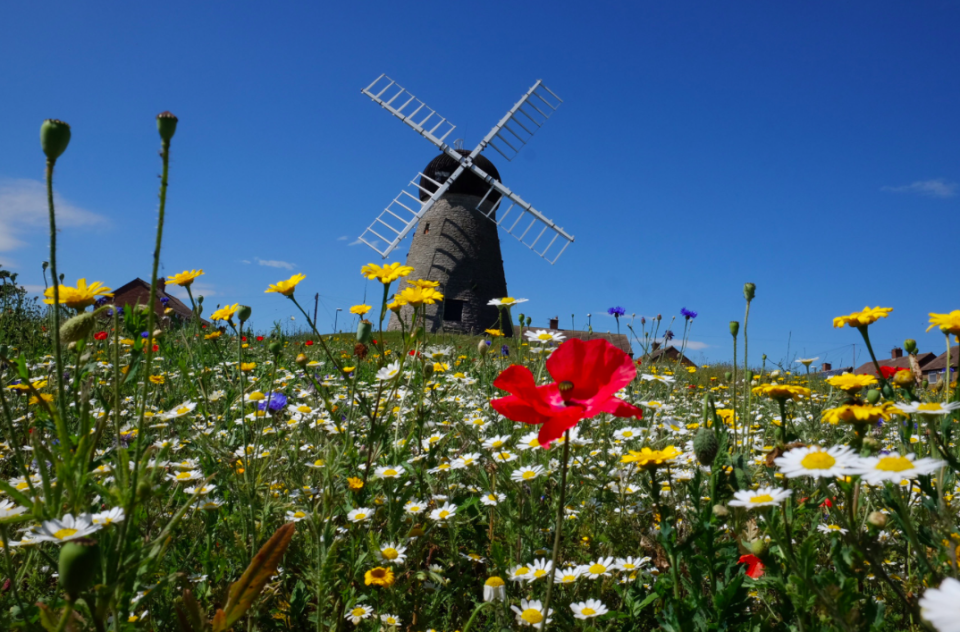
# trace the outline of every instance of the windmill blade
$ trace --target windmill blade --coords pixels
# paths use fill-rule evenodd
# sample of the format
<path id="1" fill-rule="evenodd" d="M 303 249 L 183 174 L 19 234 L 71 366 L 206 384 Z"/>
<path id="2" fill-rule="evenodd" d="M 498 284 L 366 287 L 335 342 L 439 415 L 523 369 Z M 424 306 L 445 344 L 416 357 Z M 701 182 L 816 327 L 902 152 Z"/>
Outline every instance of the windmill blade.
<path id="1" fill-rule="evenodd" d="M 469 168 L 491 185 L 475 209 L 550 263 L 554 264 L 573 241 L 574 237 L 568 234 L 504 185 L 472 164 Z M 500 204 L 485 204 L 489 197 L 492 203 L 497 199 L 497 193 L 500 197 Z M 510 201 L 509 206 L 504 209 L 503 198 Z"/>
<path id="2" fill-rule="evenodd" d="M 441 196 L 445 194 L 455 179 L 465 170 L 462 165 L 442 184 L 420 172 L 393 200 L 358 239 L 386 258 L 400 243 Z M 432 192 L 420 185 L 425 181 L 431 183 L 437 188 Z M 429 199 L 421 202 L 420 191 L 430 195 Z"/>
<path id="3" fill-rule="evenodd" d="M 383 74 L 361 92 L 367 96 L 397 117 L 431 142 L 442 149 L 444 145 L 444 140 L 456 127 L 405 89 L 387 76 Z"/>
<path id="4" fill-rule="evenodd" d="M 488 145 L 510 162 L 559 107 L 563 101 L 539 80 L 534 85 L 487 135 L 481 142 L 471 155 L 471 160 Z"/>

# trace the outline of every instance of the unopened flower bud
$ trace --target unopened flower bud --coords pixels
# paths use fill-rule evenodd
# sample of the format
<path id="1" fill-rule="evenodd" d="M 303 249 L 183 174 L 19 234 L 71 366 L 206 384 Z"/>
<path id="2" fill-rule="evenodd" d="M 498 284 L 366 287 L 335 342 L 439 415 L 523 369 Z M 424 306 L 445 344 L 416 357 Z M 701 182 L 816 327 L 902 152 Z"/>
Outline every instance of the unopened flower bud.
<path id="1" fill-rule="evenodd" d="M 897 385 L 902 387 L 909 386 L 914 384 L 914 377 L 912 372 L 908 370 L 902 370 L 896 372 L 893 377 L 893 382 Z"/>
<path id="2" fill-rule="evenodd" d="M 751 302 L 755 298 L 756 286 L 754 283 L 744 283 L 743 293 L 745 298 L 747 302 Z"/>
<path id="3" fill-rule="evenodd" d="M 278 356 L 282 350 L 283 346 L 280 341 L 273 341 L 268 345 L 268 349 L 273 356 Z"/>
<path id="4" fill-rule="evenodd" d="M 43 122 L 40 132 L 41 146 L 47 158 L 51 163 L 55 162 L 68 146 L 71 138 L 71 130 L 69 125 L 62 121 L 54 119 L 48 119 Z"/>
<path id="5" fill-rule="evenodd" d="M 424 366 L 423 370 L 424 376 L 427 379 L 431 378 L 434 373 L 434 365 L 428 362 Z"/>
<path id="6" fill-rule="evenodd" d="M 87 338 L 96 323 L 96 319 L 93 312 L 84 312 L 71 318 L 62 324 L 60 330 L 61 341 L 67 343 L 72 343 Z"/>
<path id="7" fill-rule="evenodd" d="M 237 316 L 240 323 L 242 324 L 249 320 L 252 314 L 252 308 L 249 306 L 243 305 L 239 307 L 237 312 Z"/>
<path id="8" fill-rule="evenodd" d="M 656 317 L 656 319 L 658 322 L 662 320 L 662 315 L 660 314 L 659 313 Z"/>
<path id="9" fill-rule="evenodd" d="M 531 327 L 530 326 L 532 322 L 532 317 L 528 316 L 527 315 L 525 323 L 527 327 Z"/>
<path id="10" fill-rule="evenodd" d="M 61 548 L 59 558 L 59 578 L 60 584 L 67 596 L 72 601 L 78 598 L 80 594 L 93 586 L 100 569 L 98 541 L 90 538 L 78 538 L 64 544 Z"/>
<path id="11" fill-rule="evenodd" d="M 730 321 L 729 326 L 729 330 L 732 336 L 735 338 L 738 336 L 740 325 L 739 321 Z"/>
<path id="12" fill-rule="evenodd" d="M 917 352 L 917 342 L 913 339 L 906 339 L 903 344 L 904 349 L 906 350 L 908 354 L 913 354 Z"/>
<path id="13" fill-rule="evenodd" d="M 525 321 L 525 315 L 522 313 L 520 313 L 519 316 L 519 325 L 522 327 Z"/>
<path id="14" fill-rule="evenodd" d="M 306 354 L 301 353 L 296 356 L 295 361 L 297 365 L 303 367 L 310 361 Z"/>
<path id="15" fill-rule="evenodd" d="M 759 556 L 765 554 L 769 548 L 769 543 L 763 538 L 758 538 L 747 543 L 746 545 L 752 554 Z"/>
<path id="16" fill-rule="evenodd" d="M 726 381 L 731 381 L 733 377 L 733 373 L 730 371 L 726 371 L 724 375 Z"/>
<path id="17" fill-rule="evenodd" d="M 177 126 L 178 118 L 169 111 L 165 111 L 157 115 L 157 126 L 160 136 L 163 141 L 169 142 L 175 133 Z"/>
<path id="18" fill-rule="evenodd" d="M 372 340 L 372 322 L 363 318 L 358 324 L 356 335 L 356 340 L 361 343 L 366 344 Z"/>
<path id="19" fill-rule="evenodd" d="M 872 526 L 881 529 L 885 527 L 887 522 L 887 518 L 885 514 L 879 511 L 873 511 L 868 515 L 867 519 L 867 523 Z"/>
<path id="20" fill-rule="evenodd" d="M 477 349 L 479 354 L 484 355 L 487 353 L 489 346 L 485 340 L 481 340 L 478 342 Z"/>
<path id="21" fill-rule="evenodd" d="M 871 404 L 876 404 L 881 399 L 881 392 L 875 389 L 869 389 L 866 394 L 866 400 Z"/>
<path id="22" fill-rule="evenodd" d="M 712 507 L 712 511 L 715 516 L 719 518 L 724 518 L 728 516 L 729 512 L 728 508 L 724 505 L 720 504 L 717 504 Z"/>

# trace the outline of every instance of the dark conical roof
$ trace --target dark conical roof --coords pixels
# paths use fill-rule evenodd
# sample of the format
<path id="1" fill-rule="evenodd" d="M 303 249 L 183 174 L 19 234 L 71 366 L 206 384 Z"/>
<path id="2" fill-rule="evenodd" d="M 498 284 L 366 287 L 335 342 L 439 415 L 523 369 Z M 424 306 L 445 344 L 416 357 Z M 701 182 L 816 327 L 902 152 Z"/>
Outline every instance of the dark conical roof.
<path id="1" fill-rule="evenodd" d="M 469 171 L 460 175 L 447 192 L 449 193 L 473 195 L 479 197 L 484 196 L 490 187 L 483 180 Z M 459 163 L 443 152 L 431 161 L 423 171 L 424 175 L 442 184 L 456 169 Z M 481 154 L 474 159 L 474 164 L 498 181 L 501 181 L 500 175 L 494 164 Z M 437 188 L 431 183 L 422 179 L 419 185 L 431 193 L 421 190 L 420 195 L 421 201 L 426 200 Z M 489 203 L 499 201 L 499 195 L 492 194 L 488 198 Z M 462 149 L 455 149 L 458 153 L 464 156 L 469 155 L 470 151 Z"/>

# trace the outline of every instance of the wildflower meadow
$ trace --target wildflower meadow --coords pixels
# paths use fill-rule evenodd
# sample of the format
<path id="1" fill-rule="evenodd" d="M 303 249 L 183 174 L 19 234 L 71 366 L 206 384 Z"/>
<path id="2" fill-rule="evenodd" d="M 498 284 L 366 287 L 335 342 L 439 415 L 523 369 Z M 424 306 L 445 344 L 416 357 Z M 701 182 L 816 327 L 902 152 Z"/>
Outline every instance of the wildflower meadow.
<path id="1" fill-rule="evenodd" d="M 887 371 L 875 359 L 869 334 L 898 316 L 890 307 L 869 307 L 834 319 L 833 327 L 859 330 L 878 375 L 819 375 L 804 358 L 791 371 L 773 369 L 749 350 L 749 310 L 764 289 L 744 284 L 744 320 L 730 322 L 730 361 L 712 366 L 690 366 L 650 352 L 669 321 L 629 318 L 619 305 L 609 310 L 633 341 L 634 357 L 603 339 L 567 339 L 562 332 L 528 328 L 518 298 L 495 298 L 500 324 L 478 337 L 424 333 L 424 309 L 443 301 L 442 288 L 398 262 L 335 272 L 380 283 L 372 303 L 350 309 L 362 318 L 355 335 L 320 332 L 298 297 L 314 280 L 300 273 L 264 288 L 310 328 L 297 334 L 251 328 L 252 309 L 228 302 L 211 311 L 191 287 L 204 273 L 185 260 L 165 283 L 187 289 L 193 318 L 177 320 L 152 291 L 147 304 L 122 309 L 111 302 L 112 289 L 88 278 L 58 280 L 54 169 L 67 154 L 71 130 L 65 122 L 48 119 L 41 128 L 49 206 L 51 284 L 40 306 L 5 301 L 0 322 L 0 576 L 0 627 L 4 630 L 357 631 L 466 632 L 521 630 L 645 631 L 770 630 L 960 630 L 960 527 L 957 523 L 960 393 L 950 378 L 929 385 L 917 367 Z M 166 192 L 178 119 L 167 111 L 157 117 L 161 148 L 159 215 L 150 282 L 156 290 L 165 216 L 177 212 Z M 960 333 L 960 310 L 930 314 L 930 327 L 943 332 L 947 351 Z M 414 310 L 399 332 L 385 332 L 388 318 L 408 305 Z M 698 313 L 684 308 L 679 314 L 685 341 Z"/>

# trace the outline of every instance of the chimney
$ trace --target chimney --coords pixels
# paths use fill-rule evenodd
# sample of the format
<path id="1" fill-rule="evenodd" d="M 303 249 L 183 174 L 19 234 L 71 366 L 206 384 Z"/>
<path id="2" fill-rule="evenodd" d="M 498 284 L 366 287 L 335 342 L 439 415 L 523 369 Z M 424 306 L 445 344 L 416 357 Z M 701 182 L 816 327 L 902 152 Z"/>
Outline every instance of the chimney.
<path id="1" fill-rule="evenodd" d="M 653 342 L 652 345 L 652 350 L 655 351 L 659 349 L 661 345 L 659 342 Z"/>
<path id="2" fill-rule="evenodd" d="M 826 372 L 832 370 L 832 363 L 828 363 L 824 362 L 826 363 L 822 363 L 822 372 Z"/>
<path id="3" fill-rule="evenodd" d="M 160 276 L 157 280 L 157 287 L 160 292 L 165 293 L 166 280 L 165 277 Z"/>
<path id="4" fill-rule="evenodd" d="M 898 347 L 896 347 L 892 349 L 891 354 L 891 359 L 897 359 L 902 357 L 903 355 L 903 349 Z"/>
<path id="5" fill-rule="evenodd" d="M 558 317 L 554 317 L 549 319 L 549 328 L 555 330 L 559 329 L 559 319 Z"/>

